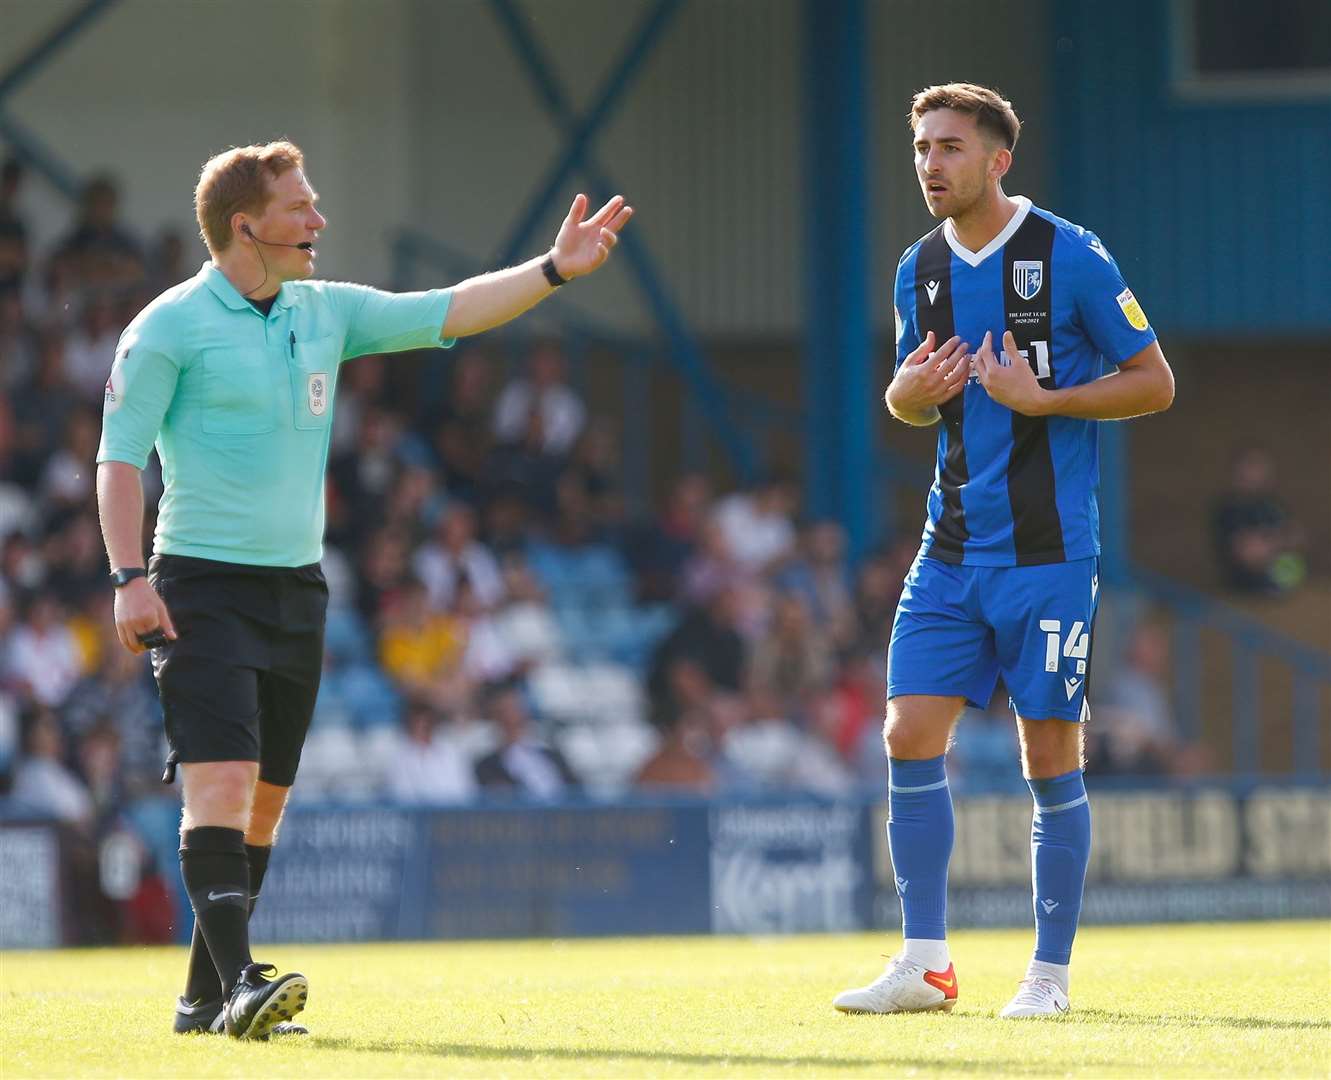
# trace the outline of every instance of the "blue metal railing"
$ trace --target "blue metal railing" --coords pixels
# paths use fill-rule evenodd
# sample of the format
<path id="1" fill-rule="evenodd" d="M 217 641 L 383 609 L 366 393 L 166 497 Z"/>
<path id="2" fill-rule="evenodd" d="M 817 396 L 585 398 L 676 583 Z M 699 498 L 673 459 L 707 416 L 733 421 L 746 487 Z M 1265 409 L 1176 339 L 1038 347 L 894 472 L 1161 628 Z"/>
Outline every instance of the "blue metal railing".
<path id="1" fill-rule="evenodd" d="M 1288 771 L 1308 778 L 1324 776 L 1320 730 L 1322 696 L 1331 690 L 1331 657 L 1268 627 L 1210 595 L 1129 562 L 1112 573 L 1106 564 L 1106 583 L 1119 590 L 1138 593 L 1167 611 L 1172 620 L 1173 702 L 1183 734 L 1194 743 L 1203 736 L 1203 689 L 1206 672 L 1202 659 L 1202 633 L 1209 630 L 1226 638 L 1232 654 L 1229 725 L 1233 773 L 1252 777 L 1259 773 L 1262 728 L 1259 676 L 1262 661 L 1271 661 L 1287 670 L 1293 684 L 1293 760 Z M 681 379 L 688 393 L 681 415 L 679 467 L 704 470 L 709 464 L 707 434 L 729 455 L 735 440 L 720 438 L 719 423 L 741 432 L 760 460 L 769 460 L 775 440 L 806 431 L 805 408 L 777 403 L 712 378 L 710 387 L 719 397 L 707 410 L 692 401 L 693 383 Z M 650 379 L 654 368 L 681 376 L 675 356 L 663 341 L 606 327 L 595 315 L 580 310 L 568 296 L 541 311 L 567 337 L 573 358 L 590 342 L 616 350 L 627 366 L 623 383 L 623 416 L 650 416 Z M 425 266 L 456 281 L 482 271 L 472 258 L 415 231 L 401 229 L 392 239 L 395 288 L 419 288 L 418 271 Z M 886 509 L 879 522 L 887 536 L 914 532 L 919 521 L 897 521 L 896 509 L 902 489 L 919 493 L 932 482 L 932 465 L 879 448 L 875 460 L 873 497 Z M 625 425 L 621 479 L 626 494 L 639 496 L 650 490 L 653 467 L 650 424 Z M 499 332 L 515 350 L 532 332 L 517 328 Z M 732 456 L 727 462 L 741 475 Z"/>

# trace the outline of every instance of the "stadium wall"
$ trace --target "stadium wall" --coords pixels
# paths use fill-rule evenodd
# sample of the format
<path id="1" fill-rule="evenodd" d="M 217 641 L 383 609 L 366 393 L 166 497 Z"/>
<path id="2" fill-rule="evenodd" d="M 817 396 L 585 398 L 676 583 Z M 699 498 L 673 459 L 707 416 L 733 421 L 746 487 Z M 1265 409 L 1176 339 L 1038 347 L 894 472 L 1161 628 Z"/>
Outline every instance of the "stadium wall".
<path id="1" fill-rule="evenodd" d="M 1310 334 L 1331 328 L 1331 263 L 1324 255 L 1331 243 L 1331 205 L 1325 196 L 1331 160 L 1331 95 L 1326 82 L 1303 97 L 1232 98 L 1191 96 L 1175 82 L 1182 25 L 1170 16 L 1183 6 L 1144 0 L 1120 0 L 1114 4 L 1068 3 L 1057 5 L 1054 12 L 1055 170 L 1064 215 L 1094 226 L 1119 261 L 1153 323 L 1163 332 L 1208 337 L 1236 331 L 1254 335 Z"/>
<path id="2" fill-rule="evenodd" d="M 322 0 L 318 3 L 258 0 L 182 4 L 174 0 L 118 0 L 59 51 L 3 105 L 80 175 L 108 168 L 123 180 L 126 224 L 150 232 L 169 224 L 195 234 L 190 197 L 201 161 L 226 145 L 288 135 L 304 146 L 331 225 L 320 246 L 320 275 L 387 284 L 391 275 L 387 234 L 402 225 L 420 229 L 487 268 L 564 144 L 517 59 L 489 0 Z M 802 259 L 805 171 L 800 0 L 684 1 L 666 24 L 591 147 L 596 160 L 640 210 L 634 226 L 693 330 L 709 337 L 792 339 L 804 326 Z M 1048 0 L 869 4 L 871 200 L 873 315 L 878 333 L 891 334 L 890 286 L 900 250 L 931 226 L 914 182 L 904 119 L 911 93 L 926 83 L 958 77 L 956 55 L 968 55 L 965 75 L 996 84 L 1013 97 L 1027 124 L 1011 187 L 1042 201 L 1048 196 Z M 518 0 L 517 8 L 578 111 L 585 109 L 647 12 L 653 0 L 581 0 L 575 5 Z M 623 259 L 566 300 L 622 330 L 648 330 L 651 323 Z M 0 62 L 3 71 L 78 5 L 72 0 L 6 0 Z M 70 208 L 34 176 L 23 199 L 42 251 L 69 221 Z M 545 244 L 584 175 L 575 172 L 522 250 L 530 254 Z"/>
<path id="3" fill-rule="evenodd" d="M 175 0 L 120 0 L 98 16 L 4 101 L 4 108 L 81 176 L 108 169 L 121 181 L 123 223 L 147 240 L 165 225 L 178 228 L 193 241 L 194 265 L 206 257 L 193 216 L 192 193 L 202 162 L 211 154 L 232 145 L 289 136 L 305 147 L 313 181 L 334 224 L 320 243 L 320 275 L 386 283 L 391 272 L 388 232 L 410 219 L 408 102 L 405 74 L 409 21 L 405 3 L 332 0 L 309 3 L 233 0 L 223 3 L 180 3 Z M 0 40 L 0 70 L 5 70 L 79 5 L 71 0 L 5 0 Z M 73 209 L 38 177 L 31 174 L 21 201 L 40 254 L 68 227 Z"/>
<path id="4" fill-rule="evenodd" d="M 777 933 L 896 928 L 900 917 L 884 826 L 887 808 L 873 801 L 768 800 L 738 803 L 639 800 L 626 805 L 518 805 L 452 810 L 295 808 L 289 814 L 255 917 L 255 939 L 341 941 L 704 933 Z M 1093 851 L 1084 917 L 1086 924 L 1331 916 L 1331 855 L 1324 841 L 1331 818 L 1331 795 L 1318 788 L 1202 785 L 1187 790 L 1105 790 L 1095 795 Z M 957 799 L 957 839 L 949 876 L 950 922 L 957 927 L 1030 924 L 1030 799 L 1007 795 Z M 0 947 L 40 947 L 61 944 L 62 860 L 54 826 L 10 821 L 0 828 L 0 861 L 8 867 L 0 913 Z M 147 838 L 161 867 L 175 860 L 175 807 L 163 803 L 160 835 Z M 107 840 L 99 860 L 104 878 L 116 865 Z M 186 937 L 187 909 L 178 896 L 177 928 Z"/>

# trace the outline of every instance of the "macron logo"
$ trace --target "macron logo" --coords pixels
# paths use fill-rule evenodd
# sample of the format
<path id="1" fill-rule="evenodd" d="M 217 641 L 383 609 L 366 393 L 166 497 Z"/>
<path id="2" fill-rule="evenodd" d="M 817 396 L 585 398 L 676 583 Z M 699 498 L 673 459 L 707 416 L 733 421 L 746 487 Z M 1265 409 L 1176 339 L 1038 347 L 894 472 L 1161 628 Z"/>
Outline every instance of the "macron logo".
<path id="1" fill-rule="evenodd" d="M 925 286 L 930 304 L 933 305 L 940 287 L 940 282 L 936 281 L 930 281 Z"/>
<path id="2" fill-rule="evenodd" d="M 909 884 L 908 879 L 897 876 L 895 879 L 899 893 L 904 894 L 906 893 Z"/>
<path id="3" fill-rule="evenodd" d="M 1081 680 L 1077 678 L 1069 679 L 1064 677 L 1064 682 L 1068 700 L 1070 701 L 1077 691 L 1081 684 Z"/>
<path id="4" fill-rule="evenodd" d="M 1059 906 L 1059 902 L 1052 900 L 1041 900 L 1040 903 L 1046 914 L 1051 914 L 1054 909 Z"/>

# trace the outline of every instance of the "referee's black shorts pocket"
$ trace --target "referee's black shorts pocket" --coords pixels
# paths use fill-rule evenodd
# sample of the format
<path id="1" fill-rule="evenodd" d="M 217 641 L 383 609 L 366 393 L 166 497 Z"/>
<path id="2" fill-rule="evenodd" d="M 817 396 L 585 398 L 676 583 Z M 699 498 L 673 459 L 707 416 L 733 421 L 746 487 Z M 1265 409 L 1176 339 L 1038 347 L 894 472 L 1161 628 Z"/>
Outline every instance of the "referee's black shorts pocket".
<path id="1" fill-rule="evenodd" d="M 259 726 L 260 702 L 257 670 L 234 665 L 220 658 L 180 654 L 170 649 L 154 666 L 168 744 L 181 763 L 260 760 Z"/>

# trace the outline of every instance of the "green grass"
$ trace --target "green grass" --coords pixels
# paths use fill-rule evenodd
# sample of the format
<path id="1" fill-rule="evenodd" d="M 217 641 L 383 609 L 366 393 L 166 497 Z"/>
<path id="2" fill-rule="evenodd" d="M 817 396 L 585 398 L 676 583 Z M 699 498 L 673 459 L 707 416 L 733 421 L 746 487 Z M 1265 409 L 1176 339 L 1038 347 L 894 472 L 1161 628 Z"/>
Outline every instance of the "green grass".
<path id="1" fill-rule="evenodd" d="M 128 949 L 0 954 L 0 1077 L 273 1077 L 834 1076 L 1327 1076 L 1331 1012 L 1328 997 L 1330 931 L 1319 923 L 1084 929 L 1077 942 L 1072 1015 L 1058 1020 L 1000 1021 L 996 1017 L 1023 970 L 1031 941 L 1029 932 L 957 932 L 952 943 L 962 996 L 952 1015 L 843 1016 L 829 1007 L 835 992 L 874 977 L 894 940 L 885 935 L 742 939 L 713 938 L 263 947 L 258 956 L 304 972 L 311 980 L 310 1039 L 257 1044 L 170 1034 L 171 1008 L 183 970 L 184 949 Z"/>

